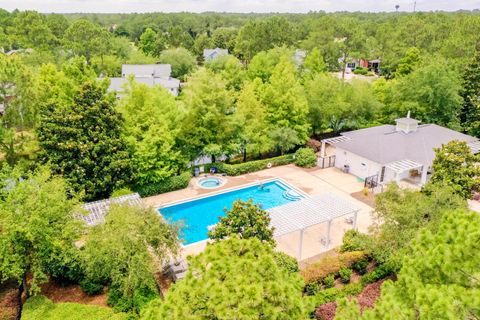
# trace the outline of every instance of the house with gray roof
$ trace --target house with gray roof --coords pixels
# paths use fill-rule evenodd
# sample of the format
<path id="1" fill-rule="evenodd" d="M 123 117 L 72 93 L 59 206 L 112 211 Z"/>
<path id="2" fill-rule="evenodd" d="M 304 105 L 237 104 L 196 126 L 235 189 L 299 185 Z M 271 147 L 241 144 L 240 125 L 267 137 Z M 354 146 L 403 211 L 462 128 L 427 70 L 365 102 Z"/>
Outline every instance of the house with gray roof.
<path id="1" fill-rule="evenodd" d="M 171 65 L 167 64 L 149 64 L 141 65 L 137 64 L 133 65 L 129 64 L 124 64 L 122 67 L 122 77 L 110 77 L 110 84 L 108 90 L 110 92 L 116 92 L 117 98 L 121 97 L 124 91 L 125 84 L 128 82 L 128 77 L 133 76 L 135 81 L 150 86 L 160 85 L 167 90 L 174 96 L 178 96 L 180 87 L 180 80 L 171 77 Z"/>
<path id="2" fill-rule="evenodd" d="M 122 67 L 122 77 L 127 77 L 130 75 L 134 75 L 135 78 L 140 77 L 168 78 L 171 76 L 171 64 L 123 64 Z"/>
<path id="3" fill-rule="evenodd" d="M 322 140 L 321 156 L 325 156 L 325 145 L 328 144 L 334 147 L 333 153 L 335 166 L 362 179 L 366 179 L 374 185 L 378 183 L 383 184 L 393 181 L 405 180 L 412 184 L 420 186 L 426 183 L 432 168 L 432 164 L 435 157 L 434 149 L 454 140 L 465 141 L 476 154 L 480 149 L 480 142 L 477 138 L 434 124 L 421 124 L 418 120 L 408 117 L 396 119 L 396 125 L 383 125 L 341 133 L 341 136 Z"/>
<path id="4" fill-rule="evenodd" d="M 223 49 L 216 47 L 218 48 L 212 49 L 204 49 L 203 54 L 204 61 L 207 61 L 212 60 L 220 56 L 228 55 L 228 49 Z"/>

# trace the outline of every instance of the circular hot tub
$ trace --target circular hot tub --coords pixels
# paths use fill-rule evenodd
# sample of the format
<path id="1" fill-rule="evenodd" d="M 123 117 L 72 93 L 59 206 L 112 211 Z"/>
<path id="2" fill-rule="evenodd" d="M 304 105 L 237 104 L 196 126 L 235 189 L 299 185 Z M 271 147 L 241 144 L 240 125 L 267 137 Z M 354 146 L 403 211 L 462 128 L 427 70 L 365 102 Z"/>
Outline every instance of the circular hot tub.
<path id="1" fill-rule="evenodd" d="M 197 183 L 201 188 L 210 189 L 211 189 L 217 188 L 225 184 L 226 180 L 221 178 L 215 177 L 207 177 L 199 180 Z"/>

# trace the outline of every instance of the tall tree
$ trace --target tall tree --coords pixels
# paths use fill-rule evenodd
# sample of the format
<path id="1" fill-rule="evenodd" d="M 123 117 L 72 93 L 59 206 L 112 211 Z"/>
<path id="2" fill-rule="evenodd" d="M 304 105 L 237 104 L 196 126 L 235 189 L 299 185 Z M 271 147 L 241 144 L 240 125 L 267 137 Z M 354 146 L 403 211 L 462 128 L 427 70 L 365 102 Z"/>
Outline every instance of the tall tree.
<path id="1" fill-rule="evenodd" d="M 463 129 L 476 136 L 480 136 L 480 50 L 477 49 L 473 58 L 465 68 L 462 79 L 462 89 L 461 93 L 463 100 L 463 105 L 460 115 L 460 119 Z"/>
<path id="2" fill-rule="evenodd" d="M 369 250 L 378 262 L 388 262 L 392 268 L 398 270 L 402 263 L 403 256 L 411 240 L 421 228 L 429 228 L 432 230 L 436 230 L 440 221 L 445 212 L 466 207 L 465 201 L 457 195 L 452 195 L 452 188 L 444 185 L 438 185 L 434 188 L 431 188 L 428 193 L 411 190 L 404 190 L 393 184 L 388 187 L 387 191 L 379 195 L 376 200 L 376 207 L 373 215 L 375 223 L 372 227 L 372 242 L 368 244 Z"/>
<path id="3" fill-rule="evenodd" d="M 284 45 L 288 46 L 293 45 L 297 30 L 286 18 L 274 16 L 261 21 L 249 20 L 239 31 L 236 41 L 235 52 L 242 57 L 242 59 L 248 62 L 259 52 L 268 50 L 275 47 L 279 47 Z"/>
<path id="4" fill-rule="evenodd" d="M 404 57 L 401 59 L 396 69 L 395 74 L 397 76 L 403 76 L 409 74 L 417 67 L 420 62 L 420 51 L 417 47 L 412 47 L 407 50 Z"/>
<path id="5" fill-rule="evenodd" d="M 303 77 L 310 79 L 314 77 L 318 74 L 323 73 L 327 71 L 326 65 L 322 56 L 318 48 L 315 48 L 308 53 L 302 66 Z"/>
<path id="6" fill-rule="evenodd" d="M 266 121 L 266 112 L 264 104 L 259 99 L 255 91 L 255 84 L 251 83 L 247 83 L 239 94 L 236 104 L 235 122 L 238 126 L 240 131 L 239 135 L 240 143 L 243 153 L 244 163 L 247 159 L 247 153 L 260 154 L 269 151 L 272 147 L 272 142 L 268 135 L 269 127 Z"/>
<path id="7" fill-rule="evenodd" d="M 427 190 L 430 186 L 441 185 L 447 185 L 451 187 L 454 192 L 465 198 L 471 198 L 473 191 L 480 191 L 480 170 L 477 165 L 479 157 L 473 154 L 471 150 L 465 142 L 456 141 L 452 141 L 435 150 L 435 158 L 432 165 L 433 173 L 427 186 Z"/>
<path id="8" fill-rule="evenodd" d="M 236 237 L 207 246 L 204 252 L 190 260 L 189 266 L 186 277 L 181 281 L 176 283 L 167 294 L 163 302 L 152 303 L 142 314 L 142 319 L 175 318 L 240 319 L 254 318 L 259 319 L 305 319 L 306 315 L 301 293 L 303 284 L 297 273 L 290 273 L 285 269 L 277 265 L 272 248 L 256 239 L 241 240 Z"/>
<path id="9" fill-rule="evenodd" d="M 159 59 L 161 63 L 171 64 L 172 69 L 172 76 L 180 79 L 185 80 L 188 75 L 196 69 L 196 59 L 187 49 L 183 48 L 176 48 L 163 51 L 160 55 Z"/>
<path id="10" fill-rule="evenodd" d="M 72 50 L 75 55 L 83 55 L 86 59 L 87 63 L 90 63 L 91 58 L 95 55 L 102 56 L 106 55 L 110 49 L 110 44 L 111 36 L 108 31 L 94 24 L 87 20 L 81 19 L 72 23 L 65 32 L 63 41 L 66 48 Z"/>
<path id="11" fill-rule="evenodd" d="M 235 201 L 231 209 L 226 211 L 226 215 L 220 218 L 219 223 L 215 225 L 214 229 L 210 230 L 208 233 L 210 239 L 220 240 L 228 238 L 232 236 L 236 236 L 242 239 L 256 238 L 264 242 L 274 245 L 275 241 L 273 238 L 273 229 L 270 225 L 271 220 L 269 215 L 266 211 L 261 209 L 259 205 L 254 203 L 250 198 L 247 202 L 239 200 Z"/>
<path id="12" fill-rule="evenodd" d="M 68 254 L 75 250 L 74 242 L 78 239 L 81 229 L 79 222 L 73 218 L 76 200 L 67 198 L 66 184 L 60 177 L 53 177 L 47 169 L 42 168 L 35 174 L 29 174 L 26 179 L 18 172 L 11 173 L 8 177 L 8 186 L 2 184 L 2 193 L 0 199 L 0 273 L 2 280 L 13 279 L 18 281 L 27 295 L 40 292 L 39 284 L 48 280 L 49 270 L 56 261 L 63 260 L 62 264 L 67 265 L 71 258 Z M 32 275 L 32 281 L 27 283 L 27 275 Z"/>
<path id="13" fill-rule="evenodd" d="M 180 124 L 180 112 L 176 104 L 175 98 L 166 90 L 159 86 L 153 87 L 138 83 L 132 79 L 126 89 L 125 94 L 120 101 L 119 109 L 125 119 L 124 126 L 125 139 L 129 147 L 135 172 L 135 183 L 141 185 L 156 183 L 175 174 L 185 167 L 187 159 L 182 155 L 176 145 Z"/>
<path id="14" fill-rule="evenodd" d="M 440 227 L 434 232 L 424 229 L 411 245 L 411 252 L 405 257 L 403 266 L 398 275 L 398 280 L 394 282 L 388 281 L 383 284 L 380 298 L 373 309 L 365 309 L 361 315 L 355 302 L 342 301 L 335 320 L 359 319 L 474 319 L 480 317 L 480 288 L 478 282 L 478 265 L 480 261 L 480 252 L 477 247 L 480 240 L 480 217 L 477 213 L 458 210 L 449 212 L 443 217 Z"/>
<path id="15" fill-rule="evenodd" d="M 393 106 L 397 116 L 404 116 L 408 111 L 412 111 L 413 115 L 418 119 L 430 123 L 434 123 L 455 128 L 459 128 L 459 115 L 462 104 L 462 98 L 460 95 L 461 86 L 459 76 L 455 70 L 449 68 L 445 68 L 445 62 L 435 60 L 429 64 L 418 68 L 406 76 L 401 77 L 395 87 L 395 92 L 393 100 Z"/>
<path id="16" fill-rule="evenodd" d="M 262 98 L 267 110 L 266 120 L 274 128 L 288 127 L 296 131 L 301 144 L 308 139 L 309 125 L 307 119 L 308 109 L 308 105 L 303 88 L 296 78 L 296 70 L 294 64 L 290 61 L 283 58 L 279 64 L 275 68 L 268 84 L 265 85 L 265 90 Z"/>
<path id="17" fill-rule="evenodd" d="M 126 311 L 136 308 L 137 312 L 143 299 L 134 298 L 141 296 L 154 297 L 159 295 L 154 275 L 169 258 L 176 255 L 179 249 L 178 230 L 176 226 L 167 224 L 154 209 L 126 205 L 111 207 L 104 223 L 96 226 L 88 233 L 82 255 L 85 262 L 85 268 L 86 278 L 93 283 L 107 284 L 110 286 L 109 293 L 110 300 L 122 310 Z"/>
<path id="18" fill-rule="evenodd" d="M 157 52 L 156 47 L 156 42 L 157 34 L 153 29 L 149 28 L 147 28 L 142 34 L 140 37 L 139 41 L 138 46 L 146 55 L 151 55 L 153 56 Z"/>
<path id="19" fill-rule="evenodd" d="M 81 193 L 88 199 L 107 197 L 113 190 L 122 186 L 131 179 L 131 169 L 129 156 L 126 150 L 126 145 L 121 135 L 122 118 L 113 108 L 114 103 L 113 96 L 107 95 L 105 85 L 87 82 L 76 93 L 73 103 L 66 104 L 62 101 L 56 101 L 46 106 L 42 112 L 40 124 L 37 130 L 38 139 L 42 150 L 40 157 L 42 161 L 50 164 L 54 172 L 63 175 L 68 182 L 73 191 Z"/>
<path id="20" fill-rule="evenodd" d="M 229 155 L 238 151 L 238 146 L 233 145 L 236 132 L 236 127 L 232 122 L 234 116 L 233 101 L 231 93 L 225 89 L 225 83 L 220 77 L 205 69 L 200 69 L 190 78 L 184 92 L 184 99 L 187 109 L 187 113 L 183 121 L 181 134 L 180 138 L 186 152 L 194 159 L 200 154 L 212 156 L 214 162 L 216 157 L 224 154 Z"/>

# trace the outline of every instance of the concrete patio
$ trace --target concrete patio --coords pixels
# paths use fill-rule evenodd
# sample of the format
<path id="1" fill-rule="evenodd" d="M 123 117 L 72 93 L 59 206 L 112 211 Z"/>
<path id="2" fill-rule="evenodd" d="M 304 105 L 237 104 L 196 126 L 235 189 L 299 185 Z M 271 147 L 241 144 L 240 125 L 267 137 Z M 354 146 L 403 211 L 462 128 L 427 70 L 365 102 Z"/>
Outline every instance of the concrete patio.
<path id="1" fill-rule="evenodd" d="M 349 201 L 360 209 L 357 218 L 357 229 L 365 233 L 372 222 L 371 216 L 372 208 L 362 202 L 357 200 L 349 194 L 363 190 L 363 182 L 358 181 L 356 177 L 345 173 L 336 168 L 318 169 L 319 168 L 305 169 L 292 165 L 285 165 L 235 177 L 225 177 L 228 181 L 223 186 L 213 190 L 202 189 L 197 184 L 198 178 L 193 178 L 187 188 L 180 190 L 143 199 L 146 204 L 153 207 L 160 207 L 168 203 L 217 192 L 226 189 L 273 178 L 280 178 L 309 195 L 315 195 L 330 192 Z M 326 234 L 327 224 L 322 224 L 307 229 L 304 233 L 302 255 L 302 259 L 307 259 L 328 250 L 322 242 Z M 280 237 L 277 241 L 277 249 L 293 256 L 298 256 L 299 233 L 293 233 Z M 344 232 L 352 228 L 351 224 L 347 223 L 343 218 L 333 220 L 331 227 L 330 249 L 341 244 Z M 192 244 L 183 248 L 183 255 L 197 254 L 204 250 L 207 241 Z"/>

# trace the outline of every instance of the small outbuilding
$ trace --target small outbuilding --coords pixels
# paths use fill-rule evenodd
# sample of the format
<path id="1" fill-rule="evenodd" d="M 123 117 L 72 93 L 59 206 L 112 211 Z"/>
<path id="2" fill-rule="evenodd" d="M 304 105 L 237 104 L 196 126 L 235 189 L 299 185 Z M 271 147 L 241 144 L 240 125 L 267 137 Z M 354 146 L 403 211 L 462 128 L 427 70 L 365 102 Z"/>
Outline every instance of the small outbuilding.
<path id="1" fill-rule="evenodd" d="M 471 148 L 473 152 L 477 152 L 480 147 L 480 142 L 477 138 L 434 124 L 421 124 L 418 120 L 408 117 L 396 119 L 396 125 L 384 125 L 341 133 L 341 136 L 322 140 L 321 158 L 325 156 L 325 148 L 327 144 L 334 147 L 335 167 L 339 168 L 369 182 L 374 186 L 379 183 L 383 184 L 393 181 L 405 180 L 411 184 L 421 186 L 426 183 L 432 169 L 432 164 L 435 157 L 434 149 L 454 140 L 465 141 Z"/>

